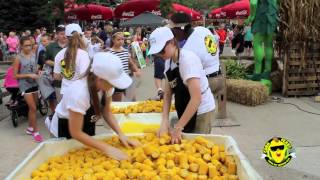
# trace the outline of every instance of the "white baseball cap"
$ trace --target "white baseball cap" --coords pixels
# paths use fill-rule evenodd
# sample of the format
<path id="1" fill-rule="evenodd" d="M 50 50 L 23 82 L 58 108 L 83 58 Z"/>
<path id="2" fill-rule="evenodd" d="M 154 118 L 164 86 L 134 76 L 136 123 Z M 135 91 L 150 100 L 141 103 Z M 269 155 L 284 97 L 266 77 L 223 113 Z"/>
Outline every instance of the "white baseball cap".
<path id="1" fill-rule="evenodd" d="M 80 34 L 83 34 L 82 30 L 79 24 L 71 23 L 73 24 L 68 24 L 65 28 L 65 35 L 68 37 L 72 36 L 72 33 L 77 32 Z"/>
<path id="2" fill-rule="evenodd" d="M 150 48 L 150 49 L 148 54 L 150 55 L 158 53 L 165 47 L 167 41 L 168 41 L 174 38 L 174 36 L 170 28 L 166 27 L 162 27 L 155 29 L 151 34 L 149 38 Z"/>
<path id="3" fill-rule="evenodd" d="M 100 78 L 105 80 L 109 82 L 110 84 L 119 89 L 124 89 L 128 88 L 131 84 L 132 83 L 132 79 L 128 76 L 126 72 L 124 72 L 122 64 L 120 59 L 116 55 L 106 52 L 99 52 L 94 55 L 93 60 L 91 71 L 97 76 Z"/>

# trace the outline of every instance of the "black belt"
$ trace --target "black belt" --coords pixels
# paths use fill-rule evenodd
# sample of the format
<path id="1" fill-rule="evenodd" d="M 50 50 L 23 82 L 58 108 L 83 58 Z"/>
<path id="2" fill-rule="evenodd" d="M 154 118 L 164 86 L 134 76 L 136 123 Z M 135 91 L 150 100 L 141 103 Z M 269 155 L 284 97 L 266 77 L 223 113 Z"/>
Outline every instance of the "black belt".
<path id="1" fill-rule="evenodd" d="M 208 78 L 211 77 L 215 77 L 222 74 L 220 68 L 219 71 L 217 71 L 213 73 L 206 75 Z"/>

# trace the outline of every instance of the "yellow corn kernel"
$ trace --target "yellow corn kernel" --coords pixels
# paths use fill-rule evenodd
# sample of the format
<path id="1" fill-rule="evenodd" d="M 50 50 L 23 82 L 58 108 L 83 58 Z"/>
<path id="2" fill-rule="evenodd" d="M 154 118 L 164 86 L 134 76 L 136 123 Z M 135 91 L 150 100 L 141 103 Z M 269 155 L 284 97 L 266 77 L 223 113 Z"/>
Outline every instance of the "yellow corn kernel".
<path id="1" fill-rule="evenodd" d="M 168 146 L 160 146 L 159 149 L 160 152 L 163 153 L 168 153 L 170 151 Z"/>
<path id="2" fill-rule="evenodd" d="M 188 155 L 188 161 L 190 164 L 195 162 L 196 158 L 194 156 L 190 155 Z"/>
<path id="3" fill-rule="evenodd" d="M 211 161 L 211 155 L 209 154 L 204 154 L 203 157 L 204 160 L 208 162 Z"/>
<path id="4" fill-rule="evenodd" d="M 195 142 L 201 145 L 206 145 L 209 141 L 203 137 L 201 136 L 199 136 L 195 138 Z"/>
<path id="5" fill-rule="evenodd" d="M 143 163 L 144 164 L 149 166 L 153 166 L 153 162 L 149 159 L 145 159 Z"/>
<path id="6" fill-rule="evenodd" d="M 224 163 L 226 160 L 226 156 L 225 152 L 220 152 L 220 161 Z"/>
<path id="7" fill-rule="evenodd" d="M 179 163 L 180 165 L 184 164 L 188 164 L 188 159 L 187 154 L 183 153 L 178 156 L 179 158 Z"/>
<path id="8" fill-rule="evenodd" d="M 195 163 L 192 163 L 189 165 L 189 169 L 190 171 L 195 173 L 198 172 L 199 168 L 199 165 Z"/>
<path id="9" fill-rule="evenodd" d="M 172 160 L 167 160 L 166 167 L 166 168 L 170 169 L 174 167 L 175 167 L 174 161 Z"/>
<path id="10" fill-rule="evenodd" d="M 212 151 L 212 155 L 219 154 L 220 150 L 219 152 L 219 146 L 213 146 Z"/>
<path id="11" fill-rule="evenodd" d="M 239 179 L 237 175 L 229 175 L 228 178 L 228 180 L 238 180 Z"/>
<path id="12" fill-rule="evenodd" d="M 221 162 L 217 161 L 219 160 L 214 159 L 213 158 L 212 163 L 216 168 L 217 170 L 221 170 L 220 169 L 222 166 Z"/>
<path id="13" fill-rule="evenodd" d="M 171 153 L 167 153 L 166 155 L 166 159 L 169 160 L 174 160 L 175 158 L 175 154 Z"/>
<path id="14" fill-rule="evenodd" d="M 219 148 L 220 152 L 225 152 L 225 146 L 223 145 L 219 145 Z"/>
<path id="15" fill-rule="evenodd" d="M 208 149 L 212 149 L 214 147 L 214 143 L 209 141 L 206 145 L 206 146 Z"/>
<path id="16" fill-rule="evenodd" d="M 228 165 L 228 169 L 227 167 L 228 171 L 227 170 L 228 174 L 230 174 L 235 175 L 237 170 L 236 164 L 234 162 L 230 162 Z"/>
<path id="17" fill-rule="evenodd" d="M 207 175 L 199 175 L 198 178 L 198 180 L 207 180 L 207 178 L 208 180 Z"/>
<path id="18" fill-rule="evenodd" d="M 220 171 L 222 175 L 226 174 L 228 172 L 228 168 L 226 166 L 222 165 L 219 171 Z"/>
<path id="19" fill-rule="evenodd" d="M 173 150 L 177 152 L 181 151 L 181 148 L 179 144 L 174 144 L 173 146 Z"/>
<path id="20" fill-rule="evenodd" d="M 137 178 L 140 174 L 140 173 L 139 169 L 129 169 L 128 172 L 128 178 L 132 179 Z"/>
<path id="21" fill-rule="evenodd" d="M 184 169 L 181 169 L 179 173 L 179 174 L 182 178 L 186 178 L 189 174 L 188 170 Z"/>
<path id="22" fill-rule="evenodd" d="M 208 165 L 206 163 L 202 163 L 200 164 L 199 165 L 199 175 L 206 175 L 208 172 Z"/>
<path id="23" fill-rule="evenodd" d="M 166 159 L 162 158 L 159 158 L 158 160 L 157 158 L 156 165 L 160 166 L 158 165 L 165 165 L 166 163 Z"/>
<path id="24" fill-rule="evenodd" d="M 219 162 L 220 158 L 220 154 L 218 153 L 219 154 L 215 154 L 211 157 L 214 159 L 218 160 Z"/>
<path id="25" fill-rule="evenodd" d="M 135 159 L 136 159 L 136 161 L 141 163 L 146 159 L 148 158 L 143 154 L 138 154 L 140 155 L 137 155 Z"/>
<path id="26" fill-rule="evenodd" d="M 208 175 L 209 173 L 209 178 L 214 178 L 216 176 L 220 175 L 218 171 L 215 166 L 211 164 L 211 165 L 208 166 L 208 170 L 209 172 Z"/>
<path id="27" fill-rule="evenodd" d="M 143 146 L 144 154 L 148 156 L 151 155 L 155 148 L 151 147 L 153 146 L 148 145 L 144 147 Z"/>
<path id="28" fill-rule="evenodd" d="M 157 159 L 160 155 L 160 153 L 158 149 L 154 149 L 154 150 L 151 154 L 151 156 L 152 158 Z"/>
<path id="29" fill-rule="evenodd" d="M 167 171 L 167 169 L 164 165 L 160 165 L 157 167 L 158 173 L 159 173 Z"/>

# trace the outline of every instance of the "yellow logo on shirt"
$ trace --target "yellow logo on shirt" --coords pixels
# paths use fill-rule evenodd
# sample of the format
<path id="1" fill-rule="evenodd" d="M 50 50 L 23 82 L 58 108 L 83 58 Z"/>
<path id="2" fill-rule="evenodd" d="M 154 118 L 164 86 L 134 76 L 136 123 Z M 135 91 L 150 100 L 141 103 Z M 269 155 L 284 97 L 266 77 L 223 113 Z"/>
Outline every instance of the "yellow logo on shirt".
<path id="1" fill-rule="evenodd" d="M 73 66 L 72 68 L 72 64 L 71 67 L 68 71 L 66 68 L 66 64 L 64 58 L 63 61 L 62 59 L 60 63 L 61 67 L 61 73 L 63 76 L 65 78 L 69 80 L 71 80 L 74 76 L 75 72 Z"/>
<path id="2" fill-rule="evenodd" d="M 215 40 L 213 36 L 211 35 L 207 35 L 204 40 L 205 41 L 205 45 L 207 49 L 208 53 L 209 53 L 213 56 L 215 56 L 217 54 L 218 46 L 218 45 Z"/>

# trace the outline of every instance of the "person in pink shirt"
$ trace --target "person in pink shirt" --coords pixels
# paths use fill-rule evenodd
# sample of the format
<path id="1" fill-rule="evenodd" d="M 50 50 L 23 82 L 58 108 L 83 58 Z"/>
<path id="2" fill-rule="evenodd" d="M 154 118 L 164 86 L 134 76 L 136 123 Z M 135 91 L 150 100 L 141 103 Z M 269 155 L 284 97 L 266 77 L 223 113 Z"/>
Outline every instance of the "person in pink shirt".
<path id="1" fill-rule="evenodd" d="M 19 43 L 19 39 L 16 36 L 14 32 L 10 32 L 9 35 L 9 36 L 6 41 L 8 47 L 9 55 L 13 55 L 17 53 Z"/>
<path id="2" fill-rule="evenodd" d="M 7 70 L 4 81 L 4 87 L 5 87 L 7 91 L 11 93 L 11 97 L 7 104 L 6 105 L 12 106 L 16 106 L 17 104 L 17 98 L 19 90 L 18 82 L 14 77 L 14 71 L 12 66 L 7 69 Z"/>

